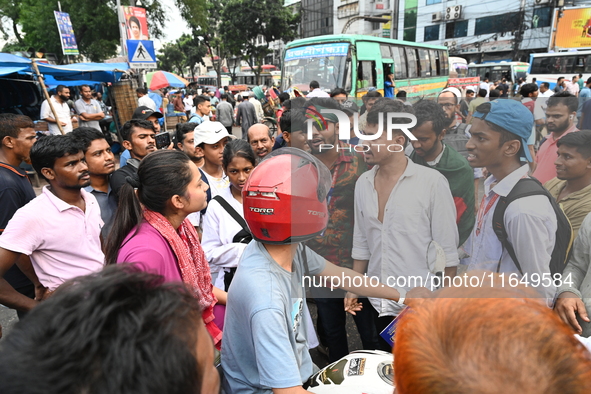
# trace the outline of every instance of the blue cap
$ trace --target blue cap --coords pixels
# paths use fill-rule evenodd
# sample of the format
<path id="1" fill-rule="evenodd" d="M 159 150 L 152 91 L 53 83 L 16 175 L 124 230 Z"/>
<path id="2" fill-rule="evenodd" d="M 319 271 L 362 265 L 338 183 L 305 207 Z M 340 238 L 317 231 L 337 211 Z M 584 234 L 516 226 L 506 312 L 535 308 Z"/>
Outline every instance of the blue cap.
<path id="1" fill-rule="evenodd" d="M 526 158 L 528 162 L 534 162 L 527 146 L 527 142 L 533 131 L 534 119 L 533 115 L 528 108 L 524 106 L 521 102 L 511 99 L 498 99 L 490 102 L 491 107 L 489 112 L 485 114 L 477 111 L 474 113 L 473 117 L 481 119 L 496 125 L 519 137 Z"/>

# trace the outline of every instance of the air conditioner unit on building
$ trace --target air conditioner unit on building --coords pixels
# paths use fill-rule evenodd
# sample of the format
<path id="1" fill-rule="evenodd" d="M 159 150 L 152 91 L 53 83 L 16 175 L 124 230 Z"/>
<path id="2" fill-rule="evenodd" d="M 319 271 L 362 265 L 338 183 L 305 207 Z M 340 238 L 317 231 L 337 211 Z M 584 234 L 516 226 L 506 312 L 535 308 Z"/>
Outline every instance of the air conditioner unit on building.
<path id="1" fill-rule="evenodd" d="M 544 5 L 550 3 L 550 0 L 535 0 L 535 4 L 538 5 Z"/>
<path id="2" fill-rule="evenodd" d="M 446 12 L 445 19 L 447 20 L 451 20 L 460 19 L 461 17 L 462 6 L 461 5 L 457 5 L 455 6 L 451 6 L 446 8 Z"/>
<path id="3" fill-rule="evenodd" d="M 442 13 L 440 12 L 435 12 L 437 13 L 432 13 L 432 22 L 442 21 Z"/>

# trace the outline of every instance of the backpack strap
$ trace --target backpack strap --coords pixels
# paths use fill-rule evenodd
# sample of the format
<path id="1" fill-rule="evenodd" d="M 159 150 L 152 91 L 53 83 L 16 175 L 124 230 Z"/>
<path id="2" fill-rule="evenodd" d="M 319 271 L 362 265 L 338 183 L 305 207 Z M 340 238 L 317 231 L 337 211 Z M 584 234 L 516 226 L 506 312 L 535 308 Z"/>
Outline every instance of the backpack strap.
<path id="1" fill-rule="evenodd" d="M 243 229 L 249 233 L 251 233 L 246 222 L 242 216 L 222 197 L 223 196 L 218 195 L 213 198 L 213 199 L 217 201 L 235 221 L 239 224 L 240 224 Z"/>
<path id="2" fill-rule="evenodd" d="M 208 188 L 206 192 L 206 200 L 208 204 L 211 200 L 212 198 L 211 191 L 211 187 L 208 179 L 204 172 L 201 168 L 199 168 L 200 174 L 201 172 L 201 177 L 202 181 L 206 183 L 208 186 Z M 207 206 L 202 210 L 200 211 L 201 215 L 205 214 L 207 210 Z"/>
<path id="3" fill-rule="evenodd" d="M 504 221 L 504 214 L 509 204 L 520 198 L 537 195 L 546 195 L 546 194 L 542 185 L 536 178 L 521 178 L 516 184 L 507 196 L 499 198 L 497 205 L 493 214 L 493 229 L 504 249 L 506 249 L 521 275 L 523 275 L 523 270 L 517 258 L 514 247 L 508 240 L 508 235 L 505 228 Z M 500 258 L 497 268 L 498 273 L 500 269 L 501 259 Z"/>

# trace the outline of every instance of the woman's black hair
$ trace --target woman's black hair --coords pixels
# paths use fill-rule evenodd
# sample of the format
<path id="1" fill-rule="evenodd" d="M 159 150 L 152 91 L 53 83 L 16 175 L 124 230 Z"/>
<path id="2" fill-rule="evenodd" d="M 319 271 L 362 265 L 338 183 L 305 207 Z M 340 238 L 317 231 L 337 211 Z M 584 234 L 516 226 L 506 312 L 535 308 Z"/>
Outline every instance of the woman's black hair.
<path id="1" fill-rule="evenodd" d="M 241 157 L 249 161 L 254 166 L 256 166 L 256 157 L 252 148 L 248 142 L 242 139 L 237 139 L 229 142 L 226 145 L 223 152 L 222 166 L 225 170 L 231 162 L 236 156 Z"/>
<path id="2" fill-rule="evenodd" d="M 131 23 L 135 23 L 139 28 L 141 32 L 141 26 L 140 22 L 138 18 L 134 16 L 131 16 L 128 20 L 128 25 L 131 30 Z"/>
<path id="3" fill-rule="evenodd" d="M 143 210 L 142 205 L 147 209 L 163 214 L 171 197 L 175 195 L 184 195 L 193 177 L 191 167 L 189 166 L 190 160 L 185 153 L 174 150 L 160 150 L 145 157 L 140 163 L 137 174 L 128 178 L 128 182 L 122 186 L 119 192 L 119 202 L 112 229 L 107 240 L 105 256 L 106 264 L 116 264 L 117 256 L 125 238 L 134 228 L 140 224 L 143 218 Z M 137 195 L 133 187 L 137 185 Z"/>

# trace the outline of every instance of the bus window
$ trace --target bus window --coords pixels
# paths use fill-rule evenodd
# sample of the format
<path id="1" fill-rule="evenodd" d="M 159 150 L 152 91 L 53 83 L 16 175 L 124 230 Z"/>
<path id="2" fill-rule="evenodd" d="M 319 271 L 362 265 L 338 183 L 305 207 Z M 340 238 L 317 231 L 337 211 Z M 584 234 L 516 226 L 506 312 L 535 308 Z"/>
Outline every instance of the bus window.
<path id="1" fill-rule="evenodd" d="M 350 92 L 352 88 L 352 72 L 351 68 L 352 68 L 351 60 L 349 57 L 346 61 L 345 66 L 345 76 L 344 89 L 346 92 Z"/>
<path id="2" fill-rule="evenodd" d="M 444 76 L 448 76 L 449 74 L 449 60 L 447 51 L 441 51 L 439 52 L 440 56 L 439 56 L 441 71 L 441 75 Z"/>
<path id="3" fill-rule="evenodd" d="M 573 72 L 573 65 L 574 67 L 576 57 L 574 56 L 567 56 L 569 57 L 565 57 L 566 62 L 564 64 L 563 62 L 564 69 L 563 69 L 565 73 L 569 73 Z"/>
<path id="4" fill-rule="evenodd" d="M 405 53 L 404 49 L 401 47 L 392 46 L 391 48 L 395 64 L 395 79 L 404 79 L 408 78 L 407 69 L 407 65 Z"/>
<path id="5" fill-rule="evenodd" d="M 468 77 L 475 77 L 479 76 L 478 71 L 476 68 L 470 68 L 469 66 L 468 71 Z"/>
<path id="6" fill-rule="evenodd" d="M 407 59 L 408 73 L 408 78 L 417 78 L 419 74 L 418 75 L 419 71 L 417 68 L 418 63 L 417 62 L 416 52 L 415 48 L 411 48 L 407 47 L 406 50 Z"/>
<path id="7" fill-rule="evenodd" d="M 554 69 L 553 65 L 551 63 L 551 58 L 547 57 L 537 57 L 533 59 L 532 68 L 532 74 L 543 74 L 552 73 Z"/>
<path id="8" fill-rule="evenodd" d="M 441 71 L 439 65 L 438 59 L 437 52 L 436 50 L 429 50 L 431 70 L 432 70 L 431 76 L 434 76 L 441 75 Z"/>
<path id="9" fill-rule="evenodd" d="M 385 59 L 392 59 L 391 50 L 390 52 L 390 47 L 386 45 L 380 45 L 380 49 L 382 58 Z"/>
<path id="10" fill-rule="evenodd" d="M 358 81 L 357 84 L 357 90 L 366 90 L 370 87 L 376 87 L 376 71 L 375 62 L 371 61 L 359 61 L 358 64 L 358 73 L 357 77 Z"/>
<path id="11" fill-rule="evenodd" d="M 588 55 L 586 59 L 585 66 L 584 74 L 585 73 L 591 73 L 591 55 Z"/>
<path id="12" fill-rule="evenodd" d="M 583 73 L 585 69 L 585 66 L 586 56 L 577 56 L 574 64 L 574 68 L 573 72 L 576 74 Z"/>
<path id="13" fill-rule="evenodd" d="M 418 51 L 419 56 L 420 74 L 421 77 L 427 77 L 432 75 L 431 70 L 428 50 L 426 49 L 419 48 Z"/>

